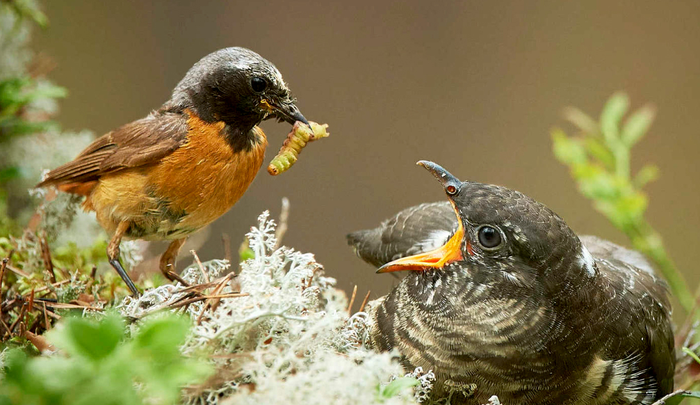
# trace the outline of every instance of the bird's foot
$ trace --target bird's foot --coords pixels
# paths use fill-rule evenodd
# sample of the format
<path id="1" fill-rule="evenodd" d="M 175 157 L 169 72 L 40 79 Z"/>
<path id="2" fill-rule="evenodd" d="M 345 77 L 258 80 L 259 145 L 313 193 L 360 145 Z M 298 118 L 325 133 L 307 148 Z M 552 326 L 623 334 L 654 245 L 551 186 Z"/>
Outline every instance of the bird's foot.
<path id="1" fill-rule="evenodd" d="M 168 271 L 163 273 L 167 279 L 168 278 L 171 282 L 178 282 L 186 287 L 189 287 L 189 283 L 184 280 L 183 278 L 173 271 Z"/>

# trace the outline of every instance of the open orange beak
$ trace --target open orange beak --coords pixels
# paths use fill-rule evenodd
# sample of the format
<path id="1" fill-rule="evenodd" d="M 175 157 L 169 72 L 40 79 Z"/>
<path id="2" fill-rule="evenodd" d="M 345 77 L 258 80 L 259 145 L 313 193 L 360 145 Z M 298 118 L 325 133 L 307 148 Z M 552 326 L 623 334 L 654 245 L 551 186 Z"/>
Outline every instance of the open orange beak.
<path id="1" fill-rule="evenodd" d="M 419 271 L 423 271 L 433 269 L 440 269 L 450 263 L 462 260 L 464 258 L 461 250 L 461 246 L 464 236 L 464 231 L 462 223 L 458 216 L 458 228 L 455 233 L 443 246 L 428 252 L 403 258 L 387 263 L 378 269 L 376 273 L 383 273 L 408 270 Z"/>

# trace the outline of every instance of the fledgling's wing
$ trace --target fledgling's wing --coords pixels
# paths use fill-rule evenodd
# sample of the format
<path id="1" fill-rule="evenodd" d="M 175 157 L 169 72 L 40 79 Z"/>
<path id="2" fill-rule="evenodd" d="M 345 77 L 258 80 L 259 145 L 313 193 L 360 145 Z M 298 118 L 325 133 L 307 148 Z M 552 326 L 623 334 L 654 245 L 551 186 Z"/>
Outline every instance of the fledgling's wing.
<path id="1" fill-rule="evenodd" d="M 619 336 L 630 335 L 647 346 L 641 351 L 645 358 L 640 360 L 643 365 L 638 372 L 640 380 L 646 372 L 656 383 L 659 389 L 657 399 L 672 391 L 675 365 L 675 355 L 673 332 L 668 321 L 671 306 L 667 294 L 666 284 L 655 275 L 654 269 L 648 260 L 639 252 L 625 248 L 614 243 L 594 236 L 580 236 L 581 241 L 595 259 L 599 270 L 613 285 L 624 286 L 624 289 L 613 294 L 611 299 L 620 301 L 609 306 L 619 308 L 628 308 L 627 313 L 609 326 L 612 333 Z M 638 392 L 640 397 L 644 396 L 644 392 Z M 630 395 L 634 391 L 630 385 Z"/>
<path id="2" fill-rule="evenodd" d="M 431 250 L 443 245 L 454 233 L 457 227 L 457 220 L 454 210 L 448 201 L 426 203 L 411 207 L 401 211 L 393 217 L 382 222 L 377 228 L 353 232 L 347 235 L 348 244 L 353 246 L 358 256 L 367 262 L 378 267 L 393 260 Z"/>
<path id="3" fill-rule="evenodd" d="M 609 260 L 612 259 L 621 261 L 645 271 L 650 274 L 655 274 L 655 270 L 644 255 L 637 251 L 631 250 L 595 236 L 589 235 L 583 235 L 579 237 L 581 241 L 593 256 Z"/>
<path id="4" fill-rule="evenodd" d="M 144 118 L 125 125 L 98 138 L 73 160 L 49 172 L 47 176 L 37 187 L 56 185 L 61 189 L 69 192 L 82 189 L 79 185 L 96 181 L 103 175 L 124 169 L 142 166 L 154 163 L 178 149 L 186 140 L 188 128 L 186 115 L 177 113 L 163 113 L 155 112 Z"/>

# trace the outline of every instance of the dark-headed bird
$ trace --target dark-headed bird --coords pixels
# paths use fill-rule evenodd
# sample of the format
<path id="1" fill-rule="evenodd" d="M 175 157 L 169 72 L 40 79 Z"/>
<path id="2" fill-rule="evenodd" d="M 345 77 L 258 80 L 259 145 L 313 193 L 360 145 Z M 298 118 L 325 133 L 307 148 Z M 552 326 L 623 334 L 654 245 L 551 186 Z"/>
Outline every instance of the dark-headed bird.
<path id="1" fill-rule="evenodd" d="M 55 186 L 61 191 L 85 196 L 83 209 L 95 212 L 98 222 L 112 236 L 107 249 L 108 259 L 135 296 L 139 292 L 119 261 L 121 238 L 172 241 L 160 261 L 160 270 L 171 280 L 178 277 L 174 272 L 175 259 L 187 236 L 207 225 L 225 213 L 239 200 L 253 180 L 262 164 L 267 143 L 266 136 L 258 126 L 263 119 L 274 118 L 294 124 L 297 120 L 309 125 L 295 104 L 287 85 L 274 65 L 253 51 L 233 46 L 207 55 L 193 66 L 175 88 L 170 99 L 146 117 L 127 124 L 98 138 L 72 161 L 49 172 L 38 187 Z"/>
<path id="2" fill-rule="evenodd" d="M 411 270 L 389 294 L 373 302 L 368 311 L 372 320 L 371 342 L 380 350 L 399 349 L 407 369 L 433 370 L 437 377 L 432 399 L 450 397 L 451 404 L 485 404 L 493 394 L 507 405 L 526 404 L 650 404 L 672 391 L 675 360 L 670 311 L 665 284 L 654 276 L 653 271 L 642 255 L 594 237 L 578 237 L 559 216 L 539 202 L 506 187 L 461 181 L 435 163 L 422 160 L 419 164 L 437 176 L 450 202 L 425 204 L 406 209 L 375 229 L 348 234 L 349 242 L 365 261 L 380 266 L 378 273 Z"/>

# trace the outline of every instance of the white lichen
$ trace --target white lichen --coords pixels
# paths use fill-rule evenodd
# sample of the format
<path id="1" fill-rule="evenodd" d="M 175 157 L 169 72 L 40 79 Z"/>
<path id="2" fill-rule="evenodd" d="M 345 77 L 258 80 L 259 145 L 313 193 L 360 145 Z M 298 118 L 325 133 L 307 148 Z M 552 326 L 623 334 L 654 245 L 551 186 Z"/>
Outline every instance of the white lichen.
<path id="1" fill-rule="evenodd" d="M 435 373 L 431 370 L 425 372 L 423 371 L 422 367 L 417 367 L 414 371 L 404 376 L 416 378 L 420 384 L 415 388 L 414 394 L 416 401 L 423 403 L 429 400 L 431 390 L 436 379 Z"/>
<path id="2" fill-rule="evenodd" d="M 416 391 L 417 396 L 400 394 L 387 398 L 381 396 L 382 390 L 394 377 L 403 375 L 397 352 L 377 353 L 368 348 L 368 316 L 362 312 L 349 316 L 347 310 L 348 302 L 344 292 L 334 288 L 335 280 L 324 275 L 322 266 L 316 262 L 312 254 L 298 252 L 286 247 L 276 248 L 275 224 L 265 211 L 259 218 L 259 225 L 248 232 L 249 246 L 256 255 L 242 264 L 240 273 L 233 277 L 229 276 L 217 295 L 237 295 L 222 299 L 213 306 L 202 300 L 189 304 L 185 310 L 194 323 L 191 333 L 181 350 L 186 355 L 206 355 L 216 370 L 215 376 L 201 386 L 186 388 L 184 401 L 189 404 L 256 404 L 264 403 L 337 404 L 375 403 L 392 404 L 414 404 L 417 398 L 426 398 L 434 377 L 431 372 L 414 376 L 421 382 Z M 122 314 L 138 319 L 160 312 L 183 299 L 189 291 L 182 284 L 157 287 L 147 291 L 138 299 L 126 298 L 121 307 Z M 195 285 L 218 280 L 229 266 L 226 261 L 214 260 L 202 264 L 203 271 L 197 263 L 184 270 L 183 277 L 188 284 Z M 213 294 L 209 288 L 205 294 Z"/>

